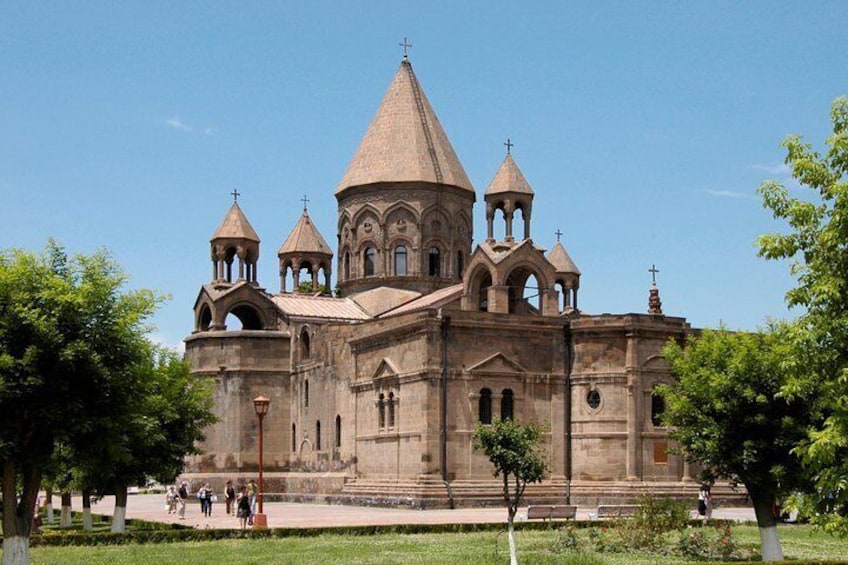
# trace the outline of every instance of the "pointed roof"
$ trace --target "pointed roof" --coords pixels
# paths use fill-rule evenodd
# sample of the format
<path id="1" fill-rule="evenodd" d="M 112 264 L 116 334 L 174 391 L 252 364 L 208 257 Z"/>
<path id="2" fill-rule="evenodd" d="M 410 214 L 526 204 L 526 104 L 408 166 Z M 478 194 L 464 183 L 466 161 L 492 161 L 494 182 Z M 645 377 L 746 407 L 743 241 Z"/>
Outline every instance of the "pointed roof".
<path id="1" fill-rule="evenodd" d="M 254 241 L 258 243 L 260 239 L 238 204 L 235 201 L 213 235 L 211 241 L 218 239 L 245 239 Z"/>
<path id="2" fill-rule="evenodd" d="M 510 154 L 507 154 L 486 191 L 486 195 L 511 192 L 527 194 L 535 194 Z"/>
<path id="3" fill-rule="evenodd" d="M 311 220 L 306 209 L 304 209 L 303 213 L 295 226 L 279 250 L 277 254 L 292 253 L 308 253 L 315 254 L 332 255 L 332 251 Z"/>
<path id="4" fill-rule="evenodd" d="M 417 181 L 451 185 L 473 192 L 473 188 L 442 127 L 423 91 L 408 60 L 403 60 L 388 90 L 357 151 L 352 159 L 336 192 L 340 193 L 349 187 L 381 182 Z"/>
<path id="5" fill-rule="evenodd" d="M 552 265 L 554 266 L 557 273 L 571 273 L 579 275 L 581 274 L 579 270 L 565 249 L 561 242 L 557 241 L 553 247 L 547 258 Z"/>

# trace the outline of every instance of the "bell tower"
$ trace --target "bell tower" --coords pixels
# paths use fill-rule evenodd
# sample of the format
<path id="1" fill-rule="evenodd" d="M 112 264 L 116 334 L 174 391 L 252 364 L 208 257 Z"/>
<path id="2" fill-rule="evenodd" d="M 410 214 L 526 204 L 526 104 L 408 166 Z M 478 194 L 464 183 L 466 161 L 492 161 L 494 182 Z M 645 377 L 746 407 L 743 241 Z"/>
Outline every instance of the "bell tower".
<path id="1" fill-rule="evenodd" d="M 210 240 L 212 265 L 212 282 L 216 285 L 230 285 L 240 281 L 245 281 L 258 286 L 257 275 L 257 268 L 260 240 L 238 203 L 239 192 L 235 190 L 231 193 L 234 198 L 234 202 Z"/>

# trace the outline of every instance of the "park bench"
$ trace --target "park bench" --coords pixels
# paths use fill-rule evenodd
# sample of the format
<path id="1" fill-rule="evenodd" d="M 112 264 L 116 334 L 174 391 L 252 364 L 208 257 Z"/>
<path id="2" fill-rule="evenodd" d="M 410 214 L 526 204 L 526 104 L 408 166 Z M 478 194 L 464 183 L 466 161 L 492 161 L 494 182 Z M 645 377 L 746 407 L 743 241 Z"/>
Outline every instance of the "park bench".
<path id="1" fill-rule="evenodd" d="M 620 505 L 598 505 L 596 516 L 598 519 L 619 518 L 635 516 L 640 508 L 640 505 L 629 505 L 624 504 Z"/>
<path id="2" fill-rule="evenodd" d="M 528 507 L 527 514 L 527 520 L 540 519 L 545 520 L 566 519 L 575 519 L 576 515 L 577 506 L 571 505 L 534 505 Z"/>

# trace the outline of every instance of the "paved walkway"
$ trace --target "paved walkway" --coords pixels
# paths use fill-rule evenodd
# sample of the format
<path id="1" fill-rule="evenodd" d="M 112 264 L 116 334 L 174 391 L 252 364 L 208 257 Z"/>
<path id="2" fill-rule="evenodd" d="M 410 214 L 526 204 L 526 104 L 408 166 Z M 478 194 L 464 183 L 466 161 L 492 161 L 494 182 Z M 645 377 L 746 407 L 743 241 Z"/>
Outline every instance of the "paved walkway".
<path id="1" fill-rule="evenodd" d="M 507 512 L 505 508 L 472 508 L 424 510 L 401 508 L 379 508 L 337 505 L 275 502 L 263 504 L 270 528 L 300 528 L 369 525 L 476 523 L 495 523 L 506 522 Z M 129 495 L 126 517 L 166 523 L 180 523 L 197 528 L 209 528 L 224 529 L 241 527 L 235 515 L 226 515 L 224 502 L 214 503 L 211 517 L 201 516 L 199 503 L 191 502 L 187 507 L 185 520 L 181 520 L 174 514 L 167 514 L 164 495 Z M 716 508 L 712 517 L 740 521 L 753 521 L 755 517 L 752 508 Z M 92 505 L 92 513 L 112 515 L 114 508 L 114 497 L 108 497 Z M 595 508 L 578 506 L 577 520 L 589 520 L 589 513 L 595 513 Z M 72 502 L 74 510 L 81 511 L 81 498 L 75 497 Z M 57 515 L 61 500 L 57 495 L 53 502 Z M 521 508 L 517 520 L 523 520 L 526 515 L 526 508 Z"/>

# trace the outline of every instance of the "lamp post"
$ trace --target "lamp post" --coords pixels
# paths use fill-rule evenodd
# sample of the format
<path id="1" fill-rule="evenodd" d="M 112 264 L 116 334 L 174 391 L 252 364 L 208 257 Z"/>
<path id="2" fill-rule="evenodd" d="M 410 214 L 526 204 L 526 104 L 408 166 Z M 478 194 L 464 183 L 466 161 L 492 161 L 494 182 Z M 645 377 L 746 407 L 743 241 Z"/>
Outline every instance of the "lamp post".
<path id="1" fill-rule="evenodd" d="M 254 406 L 259 422 L 258 451 L 258 465 L 259 469 L 258 476 L 258 491 L 257 495 L 258 503 L 258 512 L 253 518 L 253 522 L 254 528 L 267 528 L 267 518 L 263 511 L 263 496 L 264 492 L 263 487 L 263 418 L 268 412 L 270 403 L 270 399 L 261 395 L 254 399 Z"/>

